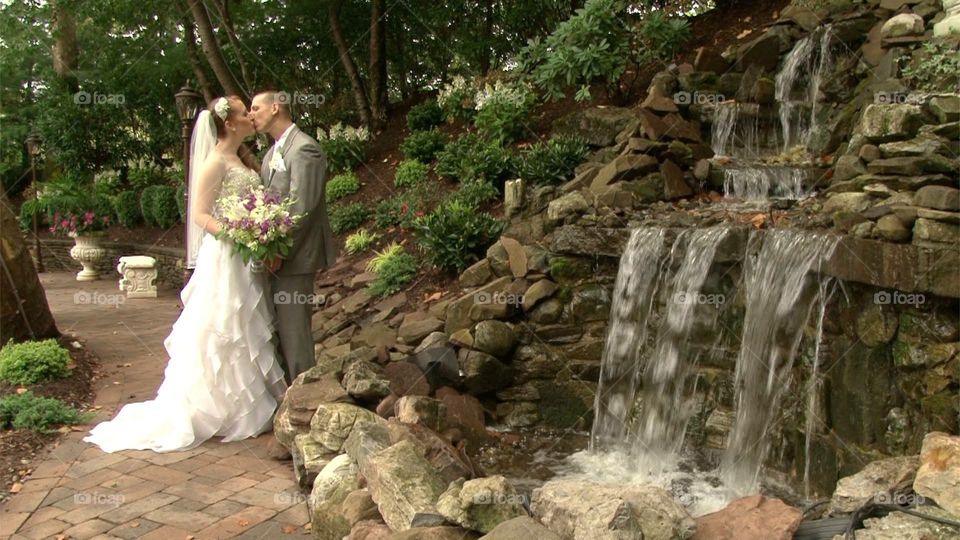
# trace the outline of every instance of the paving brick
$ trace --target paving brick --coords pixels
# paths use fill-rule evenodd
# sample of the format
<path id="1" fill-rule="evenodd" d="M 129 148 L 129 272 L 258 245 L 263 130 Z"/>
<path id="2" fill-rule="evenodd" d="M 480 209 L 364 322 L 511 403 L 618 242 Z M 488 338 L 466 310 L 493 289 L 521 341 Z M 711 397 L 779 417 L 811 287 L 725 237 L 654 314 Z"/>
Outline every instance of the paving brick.
<path id="1" fill-rule="evenodd" d="M 174 485 L 184 482 L 192 477 L 191 474 L 173 470 L 168 468 L 154 465 L 151 465 L 132 472 L 131 474 L 144 479 L 161 483 L 168 485 Z"/>
<path id="2" fill-rule="evenodd" d="M 142 480 L 141 479 L 139 484 L 120 490 L 119 492 L 124 498 L 125 504 L 128 504 L 160 491 L 166 487 L 165 485 L 160 483 Z"/>
<path id="3" fill-rule="evenodd" d="M 197 532 L 196 535 L 197 540 L 206 539 L 224 539 L 231 538 L 250 530 L 258 525 L 274 516 L 276 512 L 270 509 L 261 507 L 251 506 L 241 511 L 227 517 Z M 273 537 L 262 537 L 265 538 L 275 538 Z"/>
<path id="4" fill-rule="evenodd" d="M 253 506 L 258 506 L 272 509 L 278 511 L 282 511 L 296 503 L 296 497 L 284 492 L 275 492 L 262 490 L 255 487 L 237 493 L 230 496 L 229 499 L 244 503 Z"/>
<path id="5" fill-rule="evenodd" d="M 268 480 L 259 484 L 257 488 L 269 491 L 287 491 L 297 489 L 297 484 L 292 478 L 290 479 L 273 477 Z"/>
<path id="6" fill-rule="evenodd" d="M 77 492 L 72 489 L 64 487 L 58 487 L 53 489 L 48 493 L 41 506 L 48 506 L 52 505 L 67 510 L 76 506 L 72 496 Z"/>
<path id="7" fill-rule="evenodd" d="M 96 519 L 93 519 L 76 525 L 68 529 L 63 532 L 68 538 L 82 540 L 94 537 L 103 533 L 114 527 L 112 523 Z"/>
<path id="8" fill-rule="evenodd" d="M 193 536 L 192 532 L 172 526 L 162 526 L 141 537 L 142 540 L 184 540 Z"/>
<path id="9" fill-rule="evenodd" d="M 230 467 L 246 472 L 251 472 L 263 474 L 276 467 L 275 462 L 265 459 L 240 455 L 235 455 L 223 459 L 219 461 L 219 465 Z"/>
<path id="10" fill-rule="evenodd" d="M 273 520 L 283 523 L 301 526 L 310 522 L 310 515 L 306 503 L 296 504 L 276 516 Z"/>
<path id="11" fill-rule="evenodd" d="M 124 523 L 177 501 L 178 497 L 172 495 L 161 493 L 155 493 L 133 502 L 122 505 L 115 509 L 101 515 L 100 518 L 117 524 Z"/>
<path id="12" fill-rule="evenodd" d="M 273 520 L 269 520 L 261 523 L 247 531 L 232 538 L 239 540 L 254 540 L 282 538 L 286 539 L 311 538 L 310 531 L 305 531 L 301 528 L 290 525 L 277 522 Z"/>
<path id="13" fill-rule="evenodd" d="M 30 516 L 30 514 L 26 512 L 3 512 L 0 516 L 0 536 L 8 536 L 13 534 Z"/>
<path id="14" fill-rule="evenodd" d="M 3 509 L 4 513 L 9 512 L 14 513 L 27 512 L 27 513 L 35 511 L 45 499 L 48 492 L 40 491 L 29 493 L 19 493 L 15 495 L 8 501 L 4 504 Z"/>
<path id="15" fill-rule="evenodd" d="M 59 520 L 74 524 L 78 524 L 96 517 L 120 507 L 122 503 L 122 496 L 114 493 L 92 492 L 87 493 L 79 492 L 75 495 L 76 503 L 75 507 L 67 511 L 58 517 Z"/>
<path id="16" fill-rule="evenodd" d="M 179 452 L 152 453 L 149 457 L 142 458 L 146 461 L 155 465 L 164 466 L 180 462 L 201 454 L 207 451 L 203 448 L 197 448 L 192 450 Z"/>
<path id="17" fill-rule="evenodd" d="M 50 452 L 48 459 L 53 459 L 61 462 L 68 463 L 77 459 L 90 445 L 82 440 L 82 435 L 74 439 L 65 440 Z"/>
<path id="18" fill-rule="evenodd" d="M 43 491 L 46 492 L 56 487 L 59 478 L 54 477 L 50 478 L 45 478 L 39 479 L 29 478 L 24 482 L 20 493 L 27 493 L 39 491 Z"/>
<path id="19" fill-rule="evenodd" d="M 53 460 L 47 460 L 36 467 L 30 475 L 30 479 L 57 478 L 62 477 L 70 467 L 70 463 Z"/>
<path id="20" fill-rule="evenodd" d="M 119 471 L 108 468 L 103 468 L 80 477 L 73 478 L 67 482 L 62 484 L 65 487 L 71 488 L 79 491 L 89 489 L 99 485 L 111 479 L 116 478 L 123 474 Z"/>
<path id="21" fill-rule="evenodd" d="M 245 450 L 244 445 L 239 441 L 235 442 L 217 444 L 207 450 L 206 454 L 213 457 L 224 458 L 235 455 Z"/>
<path id="22" fill-rule="evenodd" d="M 22 528 L 26 529 L 32 527 L 50 519 L 52 519 L 64 513 L 65 511 L 59 508 L 52 506 L 45 506 L 47 507 L 42 507 L 31 513 L 28 519 L 23 523 Z"/>
<path id="23" fill-rule="evenodd" d="M 196 511 L 183 510 L 167 506 L 143 515 L 148 519 L 167 525 L 190 531 L 198 531 L 208 526 L 217 521 L 216 517 Z"/>
<path id="24" fill-rule="evenodd" d="M 219 458 L 205 454 L 203 454 L 175 463 L 166 466 L 169 468 L 183 472 L 191 472 L 199 468 L 216 462 Z"/>
<path id="25" fill-rule="evenodd" d="M 240 475 L 244 473 L 245 469 L 237 468 L 220 464 L 208 464 L 193 471 L 195 475 L 207 477 L 223 481 Z"/>
<path id="26" fill-rule="evenodd" d="M 239 476 L 225 481 L 218 484 L 215 487 L 219 489 L 223 489 L 234 492 L 242 491 L 251 487 L 256 486 L 259 482 L 253 479 L 247 478 L 244 476 Z"/>
<path id="27" fill-rule="evenodd" d="M 203 512 L 221 518 L 229 516 L 238 512 L 248 507 L 246 505 L 235 501 L 227 500 L 222 500 L 209 506 Z"/>
<path id="28" fill-rule="evenodd" d="M 271 477 L 290 478 L 294 478 L 292 469 L 292 465 L 288 463 L 281 463 L 280 466 L 270 470 L 266 474 Z"/>
<path id="29" fill-rule="evenodd" d="M 17 534 L 27 538 L 36 540 L 47 539 L 63 531 L 71 526 L 71 524 L 54 519 L 44 521 L 44 522 L 31 528 L 18 531 Z"/>
<path id="30" fill-rule="evenodd" d="M 72 478 L 80 478 L 104 468 L 122 461 L 128 458 L 118 454 L 103 454 L 103 455 L 87 460 L 80 458 L 66 471 L 65 476 Z"/>
<path id="31" fill-rule="evenodd" d="M 128 458 L 123 461 L 110 465 L 109 468 L 116 471 L 126 474 L 149 465 L 149 462 L 143 460 Z"/>
<path id="32" fill-rule="evenodd" d="M 208 505 L 199 501 L 181 498 L 168 506 L 164 509 L 173 509 L 189 511 L 205 511 Z"/>
<path id="33" fill-rule="evenodd" d="M 164 492 L 208 505 L 215 503 L 233 494 L 233 492 L 225 489 L 216 489 L 192 480 L 181 484 L 170 486 L 164 490 Z"/>
<path id="34" fill-rule="evenodd" d="M 123 539 L 135 539 L 139 538 L 162 526 L 158 523 L 143 519 L 134 519 L 109 530 L 108 534 L 115 537 Z"/>

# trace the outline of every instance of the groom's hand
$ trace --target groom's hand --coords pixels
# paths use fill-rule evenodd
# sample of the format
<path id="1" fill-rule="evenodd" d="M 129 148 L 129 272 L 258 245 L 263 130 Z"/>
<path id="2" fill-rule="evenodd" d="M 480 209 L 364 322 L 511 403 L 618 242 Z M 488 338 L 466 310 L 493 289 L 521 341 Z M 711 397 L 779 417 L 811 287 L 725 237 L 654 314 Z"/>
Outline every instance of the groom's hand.
<path id="1" fill-rule="evenodd" d="M 278 257 L 274 257 L 264 261 L 264 265 L 267 270 L 272 273 L 276 273 L 280 268 L 282 264 L 282 258 Z"/>

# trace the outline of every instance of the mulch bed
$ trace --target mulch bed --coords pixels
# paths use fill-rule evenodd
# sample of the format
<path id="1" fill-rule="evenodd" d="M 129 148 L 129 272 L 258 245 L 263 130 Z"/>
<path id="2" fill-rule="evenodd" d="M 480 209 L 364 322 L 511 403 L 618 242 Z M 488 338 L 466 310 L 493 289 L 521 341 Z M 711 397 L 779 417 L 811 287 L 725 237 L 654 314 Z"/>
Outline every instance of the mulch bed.
<path id="1" fill-rule="evenodd" d="M 0 397 L 15 394 L 19 388 L 24 388 L 39 396 L 59 399 L 82 411 L 87 410 L 92 402 L 95 392 L 92 384 L 99 361 L 97 357 L 85 347 L 75 348 L 70 344 L 78 340 L 75 336 L 65 334 L 58 339 L 59 343 L 69 351 L 73 363 L 70 377 L 31 385 L 21 386 L 0 382 Z M 56 446 L 64 433 L 75 428 L 65 427 L 51 433 L 40 433 L 25 429 L 0 431 L 0 502 L 10 497 L 12 487 L 22 481 L 48 450 Z"/>

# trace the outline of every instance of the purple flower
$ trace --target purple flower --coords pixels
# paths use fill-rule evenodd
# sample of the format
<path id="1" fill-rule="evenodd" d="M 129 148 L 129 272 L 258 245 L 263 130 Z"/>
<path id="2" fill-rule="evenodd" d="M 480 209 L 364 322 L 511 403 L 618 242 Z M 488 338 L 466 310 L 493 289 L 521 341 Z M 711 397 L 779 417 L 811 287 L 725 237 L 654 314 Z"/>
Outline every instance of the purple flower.
<path id="1" fill-rule="evenodd" d="M 270 228 L 270 223 L 267 221 L 263 221 L 265 222 L 260 223 L 260 227 L 261 235 L 263 235 L 269 232 Z"/>

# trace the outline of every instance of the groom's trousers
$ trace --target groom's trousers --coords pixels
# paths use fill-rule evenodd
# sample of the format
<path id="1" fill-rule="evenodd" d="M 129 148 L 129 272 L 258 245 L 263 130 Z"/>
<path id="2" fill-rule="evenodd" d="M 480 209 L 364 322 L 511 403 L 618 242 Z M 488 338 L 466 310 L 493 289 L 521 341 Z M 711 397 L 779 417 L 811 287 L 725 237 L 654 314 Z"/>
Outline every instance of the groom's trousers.
<path id="1" fill-rule="evenodd" d="M 286 375 L 288 384 L 301 373 L 315 365 L 314 346 L 311 329 L 314 273 L 294 275 L 271 275 L 270 280 L 271 295 L 269 300 L 274 306 L 276 334 L 279 339 L 279 351 L 282 358 L 281 365 Z"/>

